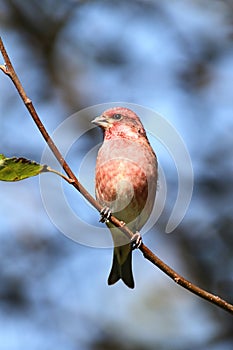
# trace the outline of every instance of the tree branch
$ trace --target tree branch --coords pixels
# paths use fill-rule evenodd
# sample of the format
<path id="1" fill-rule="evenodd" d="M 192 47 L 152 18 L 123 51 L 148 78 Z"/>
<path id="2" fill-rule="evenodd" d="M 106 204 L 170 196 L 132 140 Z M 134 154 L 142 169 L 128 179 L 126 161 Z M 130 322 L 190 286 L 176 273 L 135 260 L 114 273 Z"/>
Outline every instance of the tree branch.
<path id="1" fill-rule="evenodd" d="M 27 96 L 10 60 L 1 38 L 0 39 L 0 49 L 6 65 L 0 65 L 0 70 L 10 77 L 25 105 L 43 137 L 54 155 L 68 176 L 68 182 L 76 188 L 99 212 L 102 210 L 102 206 L 91 196 L 78 180 L 49 135 L 38 115 L 31 100 Z M 186 289 L 204 299 L 233 314 L 233 305 L 222 299 L 218 296 L 212 294 L 200 288 L 184 278 L 177 273 L 156 256 L 149 248 L 142 243 L 139 249 L 140 249 L 144 257 L 170 277 L 175 282 Z M 134 234 L 123 222 L 111 215 L 109 221 L 111 222 L 130 238 L 132 238 Z"/>

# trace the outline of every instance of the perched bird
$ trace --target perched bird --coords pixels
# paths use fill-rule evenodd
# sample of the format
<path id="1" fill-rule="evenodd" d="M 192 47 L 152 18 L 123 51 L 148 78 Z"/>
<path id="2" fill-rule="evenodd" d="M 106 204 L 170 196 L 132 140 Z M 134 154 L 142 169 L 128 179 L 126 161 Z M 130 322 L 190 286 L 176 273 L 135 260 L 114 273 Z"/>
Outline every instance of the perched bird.
<path id="1" fill-rule="evenodd" d="M 139 244 L 138 233 L 149 218 L 154 205 L 157 183 L 157 161 L 156 156 L 149 142 L 144 128 L 139 118 L 132 110 L 122 107 L 114 107 L 103 112 L 101 116 L 96 117 L 92 122 L 101 128 L 104 134 L 104 138 L 103 143 L 99 150 L 96 163 L 95 186 L 96 197 L 99 203 L 105 208 L 109 208 L 111 213 L 120 220 L 126 223 L 130 230 L 136 233 L 137 242 Z M 112 234 L 114 245 L 113 261 L 112 266 L 108 280 L 108 284 L 111 285 L 115 283 L 120 279 L 130 288 L 134 288 L 134 281 L 132 271 L 132 241 L 110 222 L 106 220 L 105 221 Z M 106 214 L 109 210 L 104 210 Z"/>

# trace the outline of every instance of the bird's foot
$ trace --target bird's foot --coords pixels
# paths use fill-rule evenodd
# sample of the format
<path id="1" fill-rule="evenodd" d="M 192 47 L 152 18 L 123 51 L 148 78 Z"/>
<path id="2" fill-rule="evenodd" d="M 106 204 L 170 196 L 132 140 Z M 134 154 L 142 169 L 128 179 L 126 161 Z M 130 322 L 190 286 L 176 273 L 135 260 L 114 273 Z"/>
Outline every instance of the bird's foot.
<path id="1" fill-rule="evenodd" d="M 100 212 L 100 217 L 99 222 L 105 223 L 109 222 L 109 219 L 112 214 L 110 208 L 106 207 L 103 207 Z"/>
<path id="2" fill-rule="evenodd" d="M 137 249 L 141 246 L 142 242 L 142 238 L 140 232 L 136 231 L 136 232 L 131 239 L 132 243 L 132 250 Z"/>

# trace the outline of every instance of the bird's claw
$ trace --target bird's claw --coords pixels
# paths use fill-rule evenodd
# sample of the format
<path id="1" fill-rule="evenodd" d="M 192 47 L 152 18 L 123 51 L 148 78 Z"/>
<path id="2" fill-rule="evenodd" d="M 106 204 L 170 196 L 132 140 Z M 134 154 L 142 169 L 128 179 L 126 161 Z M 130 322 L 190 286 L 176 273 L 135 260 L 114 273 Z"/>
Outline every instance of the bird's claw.
<path id="1" fill-rule="evenodd" d="M 141 246 L 142 242 L 142 238 L 140 234 L 141 233 L 137 231 L 133 236 L 131 239 L 132 243 L 132 250 L 137 249 Z"/>
<path id="2" fill-rule="evenodd" d="M 110 208 L 106 207 L 103 207 L 100 212 L 100 217 L 99 222 L 105 223 L 109 222 L 109 219 L 112 214 Z"/>

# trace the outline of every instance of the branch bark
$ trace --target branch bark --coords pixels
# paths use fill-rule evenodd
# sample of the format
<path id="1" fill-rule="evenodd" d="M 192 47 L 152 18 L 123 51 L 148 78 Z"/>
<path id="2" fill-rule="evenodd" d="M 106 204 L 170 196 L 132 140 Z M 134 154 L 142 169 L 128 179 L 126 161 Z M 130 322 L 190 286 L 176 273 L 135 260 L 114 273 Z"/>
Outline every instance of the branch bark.
<path id="1" fill-rule="evenodd" d="M 36 111 L 36 110 L 32 102 L 28 97 L 14 69 L 1 38 L 0 39 L 0 48 L 5 64 L 0 66 L 0 69 L 11 79 L 30 114 L 41 134 L 68 177 L 68 182 L 76 188 L 99 212 L 102 210 L 102 206 L 91 196 L 78 180 L 73 172 L 65 160 L 50 136 L 44 126 Z M 139 248 L 143 254 L 144 257 L 170 277 L 174 282 L 202 298 L 233 314 L 233 305 L 222 299 L 219 296 L 212 294 L 190 282 L 180 275 L 160 259 L 146 246 L 142 243 Z M 124 223 L 112 215 L 108 220 L 111 222 L 130 238 L 132 238 L 134 234 Z"/>

